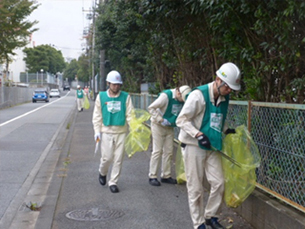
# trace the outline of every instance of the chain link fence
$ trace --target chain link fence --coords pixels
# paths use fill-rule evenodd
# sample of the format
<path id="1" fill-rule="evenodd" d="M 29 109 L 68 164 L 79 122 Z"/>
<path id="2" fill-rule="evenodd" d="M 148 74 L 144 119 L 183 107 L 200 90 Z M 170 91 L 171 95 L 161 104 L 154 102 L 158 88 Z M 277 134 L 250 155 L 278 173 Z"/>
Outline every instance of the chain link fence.
<path id="1" fill-rule="evenodd" d="M 257 187 L 263 190 L 298 209 L 305 212 L 305 105 L 301 105 L 274 103 L 248 102 L 241 101 L 230 101 L 227 119 L 229 126 L 234 128 L 240 125 L 246 125 L 259 149 L 261 156 L 261 164 L 257 171 Z M 132 94 L 132 98 L 135 108 L 147 110 L 147 108 L 157 97 L 156 95 L 142 94 Z M 175 137 L 177 138 L 179 132 L 179 128 L 175 128 Z"/>
<path id="2" fill-rule="evenodd" d="M 47 72 L 43 73 L 38 73 L 21 73 L 20 76 L 20 82 L 23 83 L 31 85 L 41 85 L 42 88 L 45 85 L 61 85 L 62 87 L 62 76 L 61 74 L 55 75 Z"/>

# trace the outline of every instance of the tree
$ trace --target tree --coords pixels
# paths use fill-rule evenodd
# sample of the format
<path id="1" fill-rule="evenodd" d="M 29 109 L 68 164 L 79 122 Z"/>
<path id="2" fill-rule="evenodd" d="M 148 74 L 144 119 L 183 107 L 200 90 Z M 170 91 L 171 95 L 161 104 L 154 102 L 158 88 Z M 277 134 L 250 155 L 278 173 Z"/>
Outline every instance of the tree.
<path id="1" fill-rule="evenodd" d="M 77 76 L 78 81 L 87 82 L 89 81 L 90 72 L 89 63 L 89 58 L 87 55 L 83 54 L 77 59 L 79 60 L 74 59 L 68 64 L 64 70 L 64 78 L 68 78 L 68 80 L 69 82 L 74 81 Z"/>
<path id="2" fill-rule="evenodd" d="M 304 55 L 305 49 L 305 33 L 304 29 L 305 21 L 305 1 L 284 0 L 256 1 L 240 0 L 214 1 L 180 0 L 173 1 L 163 0 L 143 0 L 139 1 L 125 0 L 108 0 L 100 4 L 96 39 L 98 48 L 105 49 L 106 57 L 110 62 L 112 67 L 122 72 L 130 91 L 136 91 L 142 81 L 151 80 L 159 82 L 159 90 L 184 84 L 188 84 L 192 87 L 210 82 L 214 79 L 216 71 L 222 63 L 230 61 L 236 63 L 242 71 L 242 90 L 239 94 L 233 95 L 234 99 L 263 101 L 270 102 L 293 102 L 304 103 L 305 87 L 304 81 L 305 63 Z"/>
<path id="3" fill-rule="evenodd" d="M 88 82 L 90 77 L 89 78 L 90 74 L 89 68 L 90 70 L 89 61 L 89 57 L 87 55 L 83 54 L 78 58 L 77 65 L 77 72 L 78 80 L 82 81 L 83 82 Z"/>
<path id="4" fill-rule="evenodd" d="M 182 0 L 175 1 L 142 1 L 142 12 L 146 31 L 149 38 L 147 43 L 150 54 L 150 58 L 149 62 L 152 62 L 155 70 L 155 75 L 160 83 L 160 89 L 164 89 L 164 87 L 174 87 L 185 84 L 192 86 L 203 84 L 211 81 L 215 67 L 215 60 L 213 56 L 213 50 L 210 46 L 211 38 L 207 24 L 205 23 L 203 11 L 200 15 L 195 14 L 192 8 L 192 5 Z"/>
<path id="5" fill-rule="evenodd" d="M 27 55 L 24 59 L 25 62 L 29 72 L 34 72 L 32 73 L 39 72 L 41 68 L 42 69 L 47 72 L 54 74 L 58 72 L 62 72 L 66 66 L 63 55 L 62 55 L 61 51 L 56 50 L 55 48 L 48 45 L 41 45 L 33 48 L 26 48 L 22 51 Z"/>
<path id="6" fill-rule="evenodd" d="M 151 66 L 146 64 L 146 56 L 148 52 L 146 45 L 147 38 L 145 33 L 143 33 L 143 25 L 142 16 L 139 12 L 139 5 L 137 1 L 109 1 L 106 3 L 102 3 L 99 9 L 98 8 L 99 15 L 96 21 L 97 26 L 96 32 L 97 30 L 96 42 L 97 50 L 106 50 L 106 57 L 110 62 L 111 68 L 107 70 L 118 70 L 122 75 L 124 83 L 123 85 L 125 90 L 132 92 L 139 92 L 141 82 L 148 77 L 152 71 L 147 71 Z"/>
<path id="7" fill-rule="evenodd" d="M 73 59 L 66 67 L 63 73 L 64 78 L 68 78 L 68 81 L 71 82 L 71 81 L 75 80 L 76 77 L 79 70 L 79 68 L 78 63 L 76 59 Z"/>
<path id="8" fill-rule="evenodd" d="M 38 22 L 36 21 L 30 22 L 25 20 L 38 6 L 34 1 L 26 0 L 2 0 L 0 3 L 0 62 L 6 63 L 6 69 L 8 69 L 11 60 L 11 56 L 15 55 L 14 50 L 25 46 L 29 42 L 29 38 L 32 33 L 38 29 L 32 27 Z"/>

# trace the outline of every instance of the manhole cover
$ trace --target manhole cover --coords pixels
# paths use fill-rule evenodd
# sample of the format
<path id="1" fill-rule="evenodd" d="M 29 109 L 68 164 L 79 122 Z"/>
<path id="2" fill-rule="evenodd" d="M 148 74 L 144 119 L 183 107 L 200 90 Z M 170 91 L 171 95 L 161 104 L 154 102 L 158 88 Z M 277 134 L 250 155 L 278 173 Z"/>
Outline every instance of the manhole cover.
<path id="1" fill-rule="evenodd" d="M 66 217 L 70 219 L 81 221 L 94 221 L 109 220 L 119 218 L 123 216 L 125 214 L 121 211 L 115 210 L 105 210 L 97 208 L 93 208 L 89 209 L 81 209 L 72 211 L 66 214 Z"/>

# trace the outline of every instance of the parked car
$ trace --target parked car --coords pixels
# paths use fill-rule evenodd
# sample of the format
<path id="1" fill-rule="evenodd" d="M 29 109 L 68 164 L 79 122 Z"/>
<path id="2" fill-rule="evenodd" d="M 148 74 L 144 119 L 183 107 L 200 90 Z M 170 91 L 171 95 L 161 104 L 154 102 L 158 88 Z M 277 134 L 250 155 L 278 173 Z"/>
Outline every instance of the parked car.
<path id="1" fill-rule="evenodd" d="M 34 103 L 38 101 L 42 101 L 49 102 L 49 96 L 48 92 L 46 88 L 38 88 L 36 89 L 35 89 L 33 93 L 32 102 Z"/>
<path id="2" fill-rule="evenodd" d="M 59 89 L 51 89 L 50 94 L 50 98 L 55 97 L 59 97 L 60 99 L 60 93 Z"/>
<path id="3" fill-rule="evenodd" d="M 69 90 L 70 92 L 70 86 L 69 85 L 65 85 L 63 88 L 64 92 L 65 90 Z"/>

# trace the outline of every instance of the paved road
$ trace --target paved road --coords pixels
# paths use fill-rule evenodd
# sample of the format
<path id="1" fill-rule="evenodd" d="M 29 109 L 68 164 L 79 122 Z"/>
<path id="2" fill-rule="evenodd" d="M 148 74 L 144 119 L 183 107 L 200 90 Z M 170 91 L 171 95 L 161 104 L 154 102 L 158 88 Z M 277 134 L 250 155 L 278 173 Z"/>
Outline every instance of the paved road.
<path id="1" fill-rule="evenodd" d="M 29 189 L 36 174 L 49 151 L 51 146 L 58 135 L 58 131 L 69 116 L 71 111 L 75 109 L 74 95 L 65 92 L 60 99 L 50 99 L 50 103 L 41 102 L 33 103 L 29 103 L 0 110 L 0 159 L 0 215 L 1 219 L 0 224 L 0 228 L 6 228 L 18 208 L 22 203 Z"/>

